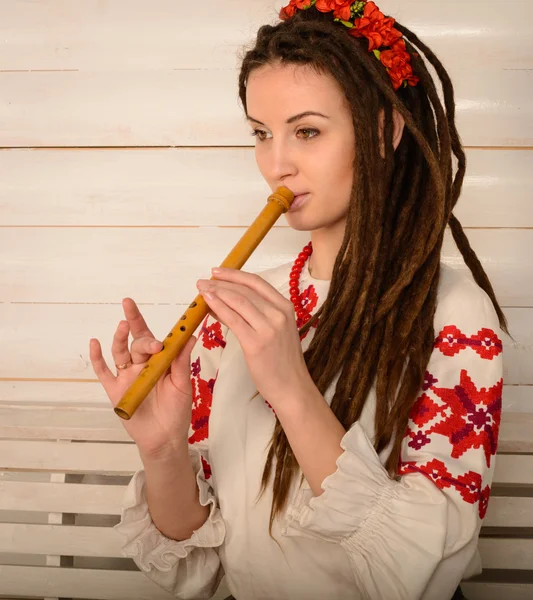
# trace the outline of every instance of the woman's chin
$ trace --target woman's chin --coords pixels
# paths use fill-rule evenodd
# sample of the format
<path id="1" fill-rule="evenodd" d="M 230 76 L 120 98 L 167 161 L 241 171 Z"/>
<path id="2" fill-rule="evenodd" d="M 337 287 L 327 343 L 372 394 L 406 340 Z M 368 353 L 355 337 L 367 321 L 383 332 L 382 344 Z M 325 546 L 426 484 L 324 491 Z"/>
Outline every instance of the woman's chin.
<path id="1" fill-rule="evenodd" d="M 299 231 L 309 231 L 315 229 L 309 222 L 309 219 L 307 219 L 299 213 L 290 214 L 286 213 L 285 215 L 287 223 L 292 229 Z"/>

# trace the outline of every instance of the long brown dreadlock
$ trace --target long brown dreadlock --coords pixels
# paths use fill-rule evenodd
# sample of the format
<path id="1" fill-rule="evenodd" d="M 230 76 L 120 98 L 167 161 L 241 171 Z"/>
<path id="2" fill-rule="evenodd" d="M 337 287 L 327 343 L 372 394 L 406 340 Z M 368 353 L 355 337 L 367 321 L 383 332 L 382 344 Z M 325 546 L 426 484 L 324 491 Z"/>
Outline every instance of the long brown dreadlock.
<path id="1" fill-rule="evenodd" d="M 375 448 L 378 453 L 394 441 L 385 466 L 391 476 L 397 475 L 402 439 L 434 345 L 434 320 L 440 271 L 440 256 L 446 225 L 450 227 L 454 239 L 477 284 L 490 296 L 503 331 L 508 334 L 507 322 L 482 265 L 452 211 L 460 195 L 466 166 L 465 154 L 455 124 L 454 90 L 448 74 L 436 56 L 414 33 L 396 22 L 395 26 L 403 34 L 419 84 L 394 91 L 385 68 L 368 50 L 368 40 L 347 36 L 345 28 L 333 22 L 332 13 L 321 13 L 313 6 L 276 25 L 260 26 L 253 47 L 244 53 L 239 79 L 239 95 L 246 114 L 246 84 L 252 71 L 266 65 L 281 64 L 307 65 L 336 79 L 352 109 L 352 119 L 357 141 L 353 183 L 344 239 L 335 262 L 328 297 L 314 317 L 301 331 L 305 332 L 319 319 L 315 334 L 304 356 L 310 375 L 323 395 L 341 369 L 330 407 L 347 431 L 360 416 L 372 385 L 376 384 Z M 276 459 L 269 530 L 287 502 L 290 485 L 299 467 L 281 424 L 277 419 L 262 477 L 260 496 L 265 491 Z M 394 152 L 392 112 L 393 106 L 406 120 L 402 139 Z M 384 110 L 385 159 L 380 154 L 377 125 L 379 110 Z M 420 54 L 433 66 L 443 87 L 445 111 L 432 78 Z M 453 175 L 452 152 L 458 163 Z"/>

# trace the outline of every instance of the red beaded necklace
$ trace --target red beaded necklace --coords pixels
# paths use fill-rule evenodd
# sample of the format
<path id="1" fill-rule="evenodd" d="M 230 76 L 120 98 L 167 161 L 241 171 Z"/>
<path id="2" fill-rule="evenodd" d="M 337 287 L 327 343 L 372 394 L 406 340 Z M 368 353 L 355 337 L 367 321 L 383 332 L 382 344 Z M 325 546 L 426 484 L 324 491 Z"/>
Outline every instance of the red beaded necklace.
<path id="1" fill-rule="evenodd" d="M 303 321 L 303 324 L 307 323 L 311 318 L 311 314 L 303 306 L 299 289 L 299 282 L 302 271 L 306 261 L 309 259 L 313 251 L 311 240 L 299 254 L 295 261 L 290 273 L 290 298 L 295 308 L 295 311 L 298 318 Z"/>

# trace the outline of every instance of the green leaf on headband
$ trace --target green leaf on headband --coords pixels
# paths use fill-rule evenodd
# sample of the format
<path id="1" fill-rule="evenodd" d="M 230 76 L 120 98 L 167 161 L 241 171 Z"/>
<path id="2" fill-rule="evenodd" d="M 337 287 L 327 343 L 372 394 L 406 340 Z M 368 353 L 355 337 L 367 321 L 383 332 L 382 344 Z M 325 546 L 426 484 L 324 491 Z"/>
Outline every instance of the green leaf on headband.
<path id="1" fill-rule="evenodd" d="M 353 23 L 352 23 L 348 21 L 344 21 L 338 18 L 335 18 L 334 21 L 339 21 L 344 25 L 349 28 L 353 28 L 354 27 Z"/>
<path id="2" fill-rule="evenodd" d="M 365 2 L 361 1 L 357 1 L 352 4 L 350 8 L 352 17 L 357 16 L 357 17 L 361 17 L 363 15 L 364 11 Z"/>
<path id="3" fill-rule="evenodd" d="M 381 52 L 379 50 L 375 49 L 374 48 L 373 52 L 378 60 L 380 60 L 380 56 Z"/>

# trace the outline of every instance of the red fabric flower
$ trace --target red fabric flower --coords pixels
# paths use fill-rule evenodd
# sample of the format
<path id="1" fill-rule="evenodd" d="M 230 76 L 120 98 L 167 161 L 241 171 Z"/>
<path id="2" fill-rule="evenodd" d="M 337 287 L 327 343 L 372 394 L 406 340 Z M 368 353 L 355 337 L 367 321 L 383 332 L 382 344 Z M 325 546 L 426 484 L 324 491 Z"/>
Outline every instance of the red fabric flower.
<path id="1" fill-rule="evenodd" d="M 406 50 L 405 41 L 402 38 L 392 45 L 391 50 L 382 51 L 380 55 L 380 59 L 383 65 L 387 68 L 393 84 L 395 91 L 406 81 L 409 85 L 413 86 L 418 83 L 419 78 L 413 75 L 412 68 L 410 64 L 411 57 Z"/>
<path id="2" fill-rule="evenodd" d="M 363 16 L 359 18 L 355 19 L 354 26 L 348 33 L 355 37 L 366 37 L 369 41 L 369 52 L 384 46 L 392 46 L 396 41 L 402 37 L 401 32 L 394 28 L 395 19 L 385 16 L 378 8 L 374 2 L 369 2 L 365 5 Z"/>
<path id="3" fill-rule="evenodd" d="M 364 2 L 363 15 L 354 19 L 353 27 L 348 26 L 349 35 L 360 38 L 365 37 L 369 42 L 368 48 L 370 52 L 384 48 L 390 48 L 375 54 L 386 68 L 395 90 L 407 83 L 413 87 L 420 79 L 414 75 L 410 62 L 411 58 L 406 49 L 402 34 L 398 29 L 394 28 L 395 19 L 385 16 L 379 9 L 373 1 Z M 355 4 L 355 0 L 317 0 L 314 4 L 317 10 L 324 13 L 333 12 L 334 18 L 350 23 L 352 19 L 351 7 Z M 281 9 L 279 15 L 281 20 L 286 20 L 293 16 L 297 10 L 302 10 L 310 7 L 313 0 L 290 0 L 289 5 Z M 357 3 L 357 15 L 363 3 Z"/>
<path id="4" fill-rule="evenodd" d="M 280 20 L 286 20 L 291 17 L 295 14 L 296 10 L 302 10 L 311 6 L 311 0 L 290 0 L 290 4 L 280 9 L 279 16 Z"/>

